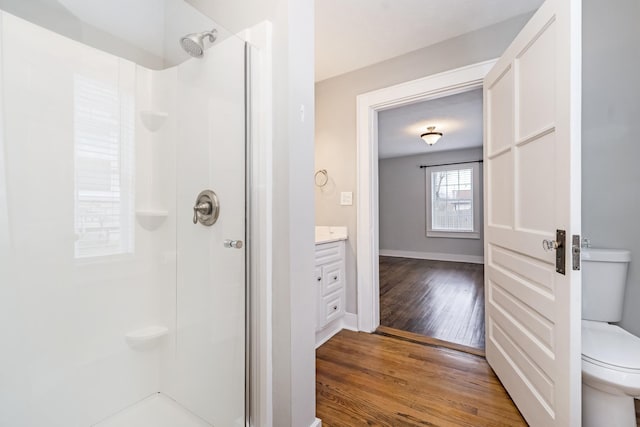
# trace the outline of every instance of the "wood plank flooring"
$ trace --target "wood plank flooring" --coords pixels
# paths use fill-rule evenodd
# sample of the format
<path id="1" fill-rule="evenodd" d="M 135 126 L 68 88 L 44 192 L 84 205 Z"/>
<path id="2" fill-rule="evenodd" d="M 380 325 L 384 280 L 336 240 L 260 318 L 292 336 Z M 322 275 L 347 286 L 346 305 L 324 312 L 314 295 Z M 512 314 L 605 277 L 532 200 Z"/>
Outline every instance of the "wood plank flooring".
<path id="1" fill-rule="evenodd" d="M 440 347 L 472 354 L 483 357 L 486 357 L 485 350 L 476 348 L 441 340 L 423 335 L 384 326 L 379 326 L 375 332 L 376 334 L 393 337 L 394 338 L 412 342 L 417 344 L 428 345 L 432 347 Z"/>
<path id="2" fill-rule="evenodd" d="M 343 330 L 316 350 L 316 414 L 325 427 L 390 426 L 396 427 L 413 426 L 526 426 L 525 422 L 484 358 L 457 351 L 423 345 L 386 336 Z"/>
<path id="3" fill-rule="evenodd" d="M 381 325 L 428 336 L 466 346 L 484 349 L 484 265 L 464 263 L 424 260 L 380 256 L 380 313 Z"/>

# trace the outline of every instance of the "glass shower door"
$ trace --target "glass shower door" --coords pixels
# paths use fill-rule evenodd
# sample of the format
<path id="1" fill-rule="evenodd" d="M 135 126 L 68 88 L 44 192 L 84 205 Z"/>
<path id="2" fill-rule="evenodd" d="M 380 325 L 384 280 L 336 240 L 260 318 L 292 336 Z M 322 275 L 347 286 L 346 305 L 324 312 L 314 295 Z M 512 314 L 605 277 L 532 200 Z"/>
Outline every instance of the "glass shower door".
<path id="1" fill-rule="evenodd" d="M 245 314 L 245 75 L 244 43 L 232 36 L 208 49 L 202 59 L 183 63 L 177 67 L 176 105 L 181 106 L 177 112 L 176 166 L 177 224 L 177 277 L 174 357 L 167 370 L 167 393 L 208 422 L 216 426 L 240 426 L 244 424 Z M 212 191 L 220 207 L 214 224 L 204 225 L 194 208 L 197 196 L 204 191 Z M 203 214 L 217 214 L 209 211 L 205 201 Z"/>

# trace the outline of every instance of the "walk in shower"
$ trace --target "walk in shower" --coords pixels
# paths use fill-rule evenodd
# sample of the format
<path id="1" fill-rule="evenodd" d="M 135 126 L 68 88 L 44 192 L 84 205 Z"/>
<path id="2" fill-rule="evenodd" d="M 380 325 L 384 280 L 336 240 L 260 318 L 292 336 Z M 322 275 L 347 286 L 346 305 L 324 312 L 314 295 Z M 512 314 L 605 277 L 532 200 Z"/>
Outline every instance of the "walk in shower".
<path id="1" fill-rule="evenodd" d="M 246 43 L 181 0 L 0 0 L 0 293 L 0 427 L 141 427 L 244 426 L 246 401 L 246 227 Z"/>

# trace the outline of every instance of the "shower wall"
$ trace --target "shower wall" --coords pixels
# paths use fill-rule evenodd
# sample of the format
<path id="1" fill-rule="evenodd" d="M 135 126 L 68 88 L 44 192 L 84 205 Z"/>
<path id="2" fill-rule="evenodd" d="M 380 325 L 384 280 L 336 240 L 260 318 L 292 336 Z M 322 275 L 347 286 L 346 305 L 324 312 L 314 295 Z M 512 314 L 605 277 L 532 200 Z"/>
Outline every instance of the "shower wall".
<path id="1" fill-rule="evenodd" d="M 0 354 L 0 385 L 1 391 L 0 426 L 62 426 L 88 425 L 158 390 L 158 352 L 132 352 L 123 339 L 126 333 L 141 326 L 160 322 L 157 304 L 159 295 L 156 281 L 157 237 L 141 228 L 135 218 L 136 65 L 79 44 L 7 14 L 2 14 L 2 74 L 5 168 L 9 228 L 2 234 L 10 249 L 2 279 L 0 336 L 9 338 Z"/>
<path id="2" fill-rule="evenodd" d="M 203 60 L 191 59 L 175 67 L 153 71 L 69 39 L 5 13 L 0 13 L 0 84 L 2 133 L 0 141 L 0 340 L 0 426 L 58 427 L 90 426 L 154 393 L 162 392 L 211 424 L 230 425 L 244 416 L 244 252 L 223 249 L 222 239 L 244 239 L 244 43 L 233 37 L 210 49 Z M 219 223 L 210 228 L 192 224 L 194 197 L 206 187 L 215 190 L 222 201 Z M 148 327 L 167 328 L 167 335 L 133 348 L 124 336 Z"/>

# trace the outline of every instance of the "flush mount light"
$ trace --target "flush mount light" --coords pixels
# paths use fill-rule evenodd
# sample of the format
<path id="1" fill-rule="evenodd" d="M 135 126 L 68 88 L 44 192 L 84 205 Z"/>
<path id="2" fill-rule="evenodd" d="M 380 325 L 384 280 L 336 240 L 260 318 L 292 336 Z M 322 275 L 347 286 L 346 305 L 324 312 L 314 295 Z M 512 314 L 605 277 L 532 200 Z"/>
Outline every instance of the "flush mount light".
<path id="1" fill-rule="evenodd" d="M 435 126 L 431 126 L 427 128 L 427 132 L 422 134 L 421 133 L 421 137 L 429 146 L 433 145 L 441 138 L 443 134 L 440 132 L 435 132 Z"/>

